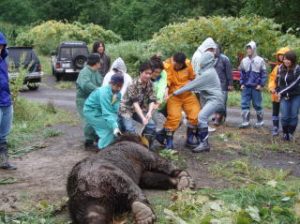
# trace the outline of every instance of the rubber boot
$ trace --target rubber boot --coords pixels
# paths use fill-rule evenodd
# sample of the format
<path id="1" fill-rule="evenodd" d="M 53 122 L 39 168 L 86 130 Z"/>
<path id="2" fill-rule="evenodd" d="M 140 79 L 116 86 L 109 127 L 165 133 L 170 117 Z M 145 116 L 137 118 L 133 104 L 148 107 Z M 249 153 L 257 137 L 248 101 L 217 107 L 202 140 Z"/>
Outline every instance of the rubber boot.
<path id="1" fill-rule="evenodd" d="M 264 123 L 263 118 L 263 111 L 258 111 L 256 112 L 257 116 L 257 122 L 255 124 L 255 128 L 259 128 L 263 127 Z"/>
<path id="2" fill-rule="evenodd" d="M 156 133 L 156 139 L 161 145 L 165 145 L 166 141 L 166 129 L 164 128 L 162 129 Z"/>
<path id="3" fill-rule="evenodd" d="M 208 142 L 208 128 L 199 128 L 198 133 L 198 135 L 200 139 L 200 144 L 195 148 L 191 150 L 196 153 L 205 152 L 209 152 L 210 150 L 210 146 Z"/>
<path id="4" fill-rule="evenodd" d="M 7 145 L 6 143 L 2 143 L 0 146 L 0 167 L 1 169 L 12 170 L 16 170 L 17 168 L 8 161 L 9 157 L 8 154 L 8 150 Z"/>
<path id="5" fill-rule="evenodd" d="M 197 132 L 197 128 L 195 127 L 188 127 L 187 130 L 187 134 L 186 147 L 191 148 L 192 148 L 196 147 L 199 143 L 197 143 L 197 136 L 196 138 Z"/>
<path id="6" fill-rule="evenodd" d="M 153 145 L 156 135 L 156 134 L 155 130 L 145 128 L 142 133 L 142 137 L 143 135 L 148 141 L 148 146 L 151 151 L 153 150 Z"/>
<path id="7" fill-rule="evenodd" d="M 273 125 L 272 132 L 272 136 L 278 136 L 279 134 L 279 118 L 278 116 L 274 116 L 272 117 Z"/>
<path id="8" fill-rule="evenodd" d="M 298 126 L 290 125 L 289 128 L 289 138 L 290 140 L 294 140 L 294 137 L 293 139 L 294 135 L 293 137 L 295 131 L 297 127 Z"/>
<path id="9" fill-rule="evenodd" d="M 174 148 L 173 142 L 173 138 L 174 132 L 167 130 L 166 131 L 166 143 L 165 148 L 169 150 L 173 150 Z"/>
<path id="10" fill-rule="evenodd" d="M 243 120 L 239 127 L 242 128 L 248 128 L 250 125 L 250 111 L 248 110 L 243 110 L 242 113 L 242 118 Z"/>
<path id="11" fill-rule="evenodd" d="M 290 141 L 289 128 L 289 126 L 282 126 L 283 134 L 283 140 L 286 141 Z"/>

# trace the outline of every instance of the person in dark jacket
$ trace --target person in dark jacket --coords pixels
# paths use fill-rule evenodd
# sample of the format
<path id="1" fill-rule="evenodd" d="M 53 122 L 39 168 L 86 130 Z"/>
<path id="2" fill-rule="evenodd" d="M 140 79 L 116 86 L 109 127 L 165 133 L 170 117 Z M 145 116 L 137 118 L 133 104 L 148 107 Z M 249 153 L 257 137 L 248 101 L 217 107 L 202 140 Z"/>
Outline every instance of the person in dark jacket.
<path id="1" fill-rule="evenodd" d="M 255 127 L 262 127 L 264 123 L 263 118 L 262 97 L 262 93 L 261 91 L 265 84 L 266 80 L 266 66 L 264 61 L 262 57 L 258 56 L 256 50 L 256 44 L 253 40 L 246 45 L 247 55 L 241 62 L 240 67 L 241 74 L 240 83 L 242 91 L 241 97 L 242 121 L 240 128 L 246 128 L 250 126 L 250 102 L 252 101 L 253 106 L 256 111 L 257 118 L 257 122 L 255 123 Z"/>
<path id="2" fill-rule="evenodd" d="M 283 64 L 279 67 L 278 76 L 277 80 L 279 85 L 278 95 L 280 99 L 281 122 L 283 131 L 283 139 L 289 141 L 292 137 L 296 129 L 298 122 L 298 117 L 300 105 L 300 66 L 296 64 L 297 62 L 297 57 L 294 51 L 288 51 L 284 56 L 283 60 Z"/>
<path id="3" fill-rule="evenodd" d="M 104 77 L 107 73 L 109 71 L 111 62 L 110 58 L 105 52 L 105 46 L 104 42 L 100 41 L 98 41 L 93 44 L 92 54 L 93 53 L 98 53 L 100 56 L 100 62 L 101 66 L 99 70 L 99 73 Z"/>
<path id="4" fill-rule="evenodd" d="M 221 52 L 221 49 L 219 45 L 218 47 L 215 55 L 216 61 L 215 68 L 220 80 L 224 99 L 224 107 L 219 110 L 215 113 L 214 120 L 214 124 L 216 125 L 220 125 L 222 121 L 226 120 L 227 110 L 227 105 L 228 91 L 232 91 L 233 89 L 233 84 L 232 73 L 231 64 L 229 58 Z"/>
<path id="5" fill-rule="evenodd" d="M 12 123 L 13 115 L 13 110 L 11 96 L 9 87 L 8 70 L 8 65 L 5 60 L 8 54 L 6 47 L 7 43 L 4 36 L 0 31 L 0 169 L 14 170 L 17 168 L 9 162 L 8 159 L 8 154 L 7 137 L 10 131 Z"/>

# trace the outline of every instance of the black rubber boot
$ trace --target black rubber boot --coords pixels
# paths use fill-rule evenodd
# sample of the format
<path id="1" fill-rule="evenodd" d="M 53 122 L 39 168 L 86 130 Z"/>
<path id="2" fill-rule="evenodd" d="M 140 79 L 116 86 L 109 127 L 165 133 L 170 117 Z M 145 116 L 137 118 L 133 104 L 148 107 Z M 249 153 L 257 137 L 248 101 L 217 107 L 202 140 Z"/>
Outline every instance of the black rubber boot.
<path id="1" fill-rule="evenodd" d="M 12 170 L 16 170 L 17 168 L 17 167 L 11 164 L 8 160 L 9 159 L 8 152 L 7 144 L 6 143 L 2 143 L 0 146 L 0 167 L 1 169 Z"/>
<path id="2" fill-rule="evenodd" d="M 165 145 L 166 139 L 166 129 L 162 128 L 164 129 L 162 129 L 156 133 L 156 139 L 161 145 Z"/>
<path id="3" fill-rule="evenodd" d="M 274 116 L 272 117 L 273 125 L 272 132 L 272 136 L 278 136 L 279 134 L 279 118 L 278 116 Z"/>
<path id="4" fill-rule="evenodd" d="M 166 131 L 166 144 L 165 148 L 169 150 L 173 150 L 174 148 L 173 142 L 173 138 L 174 132 L 167 130 Z"/>
<path id="5" fill-rule="evenodd" d="M 209 152 L 210 150 L 210 146 L 208 142 L 208 128 L 199 128 L 198 133 L 198 135 L 200 139 L 200 144 L 195 148 L 191 150 L 196 153 L 205 152 Z"/>
<path id="6" fill-rule="evenodd" d="M 187 134 L 186 147 L 191 148 L 197 147 L 196 146 L 200 143 L 198 142 L 197 141 L 197 128 L 195 127 L 188 127 L 187 130 Z"/>
<path id="7" fill-rule="evenodd" d="M 290 141 L 289 126 L 282 126 L 283 134 L 283 140 L 286 141 Z"/>
<path id="8" fill-rule="evenodd" d="M 155 130 L 145 128 L 142 133 L 142 137 L 143 135 L 148 141 L 148 146 L 150 150 L 153 150 L 153 144 L 156 137 L 156 133 Z"/>

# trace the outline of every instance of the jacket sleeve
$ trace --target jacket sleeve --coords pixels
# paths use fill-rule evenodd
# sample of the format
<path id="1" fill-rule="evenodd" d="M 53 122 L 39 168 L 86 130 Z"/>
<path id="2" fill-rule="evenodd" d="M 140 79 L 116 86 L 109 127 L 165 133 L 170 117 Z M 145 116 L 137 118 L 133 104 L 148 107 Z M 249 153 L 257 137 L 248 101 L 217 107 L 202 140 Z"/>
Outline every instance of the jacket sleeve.
<path id="1" fill-rule="evenodd" d="M 296 72 L 296 76 L 297 78 L 289 85 L 283 89 L 280 90 L 279 94 L 283 95 L 284 94 L 288 91 L 292 91 L 293 89 L 298 87 L 299 88 L 298 86 L 300 85 L 300 70 L 299 68 Z"/>
<path id="2" fill-rule="evenodd" d="M 229 59 L 226 57 L 224 61 L 226 62 L 224 62 L 225 66 L 226 78 L 227 80 L 228 86 L 233 86 L 232 70 L 232 67 Z"/>
<path id="3" fill-rule="evenodd" d="M 100 98 L 99 99 L 101 108 L 102 116 L 106 124 L 110 129 L 114 129 L 118 127 L 117 119 L 118 115 L 118 111 L 120 103 L 120 94 L 118 94 L 117 99 L 117 101 L 113 103 L 112 102 L 108 94 L 109 93 L 99 94 Z"/>
<path id="4" fill-rule="evenodd" d="M 242 59 L 240 66 L 239 65 L 240 75 L 240 85 L 244 85 L 245 83 L 246 72 L 244 66 L 243 65 L 243 61 Z"/>
<path id="5" fill-rule="evenodd" d="M 195 79 L 191 81 L 184 86 L 174 92 L 173 95 L 178 95 L 183 93 L 183 92 L 195 90 L 195 89 L 200 90 L 202 89 L 204 81 L 203 83 L 202 78 L 204 76 L 199 75 L 201 76 L 199 76 Z"/>
<path id="6" fill-rule="evenodd" d="M 83 91 L 88 95 L 95 90 L 98 86 L 94 85 L 91 81 L 90 78 L 91 74 L 83 73 L 81 73 L 80 76 L 78 83 L 78 84 Z"/>
<path id="7" fill-rule="evenodd" d="M 191 64 L 189 64 L 188 67 L 189 76 L 189 80 L 194 80 L 195 78 L 195 74 L 193 68 Z"/>
<path id="8" fill-rule="evenodd" d="M 167 85 L 167 75 L 165 71 L 163 70 L 161 74 L 161 79 L 159 81 L 157 91 L 156 98 L 157 96 L 157 102 L 158 100 L 160 104 L 161 103 L 164 101 L 164 96 Z"/>
<path id="9" fill-rule="evenodd" d="M 277 85 L 276 84 L 277 74 L 278 70 L 278 66 L 276 66 L 269 75 L 268 88 L 269 91 L 275 90 Z"/>
<path id="10" fill-rule="evenodd" d="M 266 65 L 264 61 L 262 61 L 261 69 L 260 73 L 260 77 L 259 84 L 260 86 L 264 86 L 266 82 L 267 78 Z"/>

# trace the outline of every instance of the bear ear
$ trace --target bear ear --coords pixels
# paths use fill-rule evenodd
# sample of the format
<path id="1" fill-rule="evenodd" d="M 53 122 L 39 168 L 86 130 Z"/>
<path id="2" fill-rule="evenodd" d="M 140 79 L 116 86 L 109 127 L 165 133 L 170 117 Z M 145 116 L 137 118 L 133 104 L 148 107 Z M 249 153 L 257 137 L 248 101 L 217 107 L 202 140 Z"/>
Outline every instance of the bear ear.
<path id="1" fill-rule="evenodd" d="M 140 139 L 141 139 L 141 143 L 146 147 L 149 148 L 149 142 L 147 138 L 143 136 L 141 136 Z"/>

